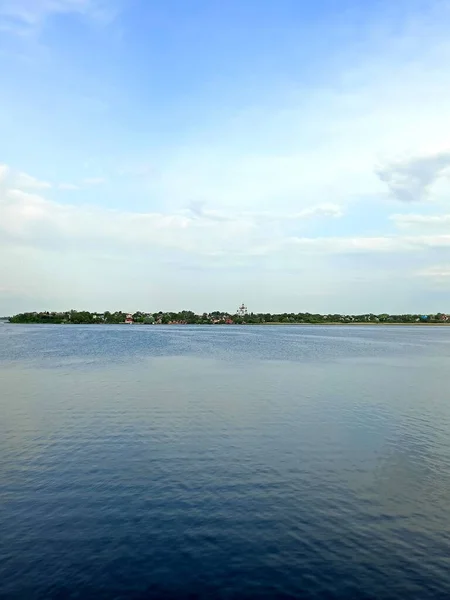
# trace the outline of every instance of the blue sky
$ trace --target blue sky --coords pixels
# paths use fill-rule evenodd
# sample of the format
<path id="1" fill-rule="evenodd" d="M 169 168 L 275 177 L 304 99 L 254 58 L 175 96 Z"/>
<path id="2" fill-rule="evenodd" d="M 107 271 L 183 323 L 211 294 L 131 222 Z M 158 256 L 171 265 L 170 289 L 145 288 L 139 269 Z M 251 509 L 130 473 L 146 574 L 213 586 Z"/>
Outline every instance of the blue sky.
<path id="1" fill-rule="evenodd" d="M 0 8 L 0 315 L 25 310 L 82 308 L 137 310 L 181 309 L 233 311 L 242 300 L 254 311 L 426 312 L 447 310 L 450 287 L 450 210 L 448 205 L 450 174 L 450 44 L 447 33 L 450 1 L 264 0 L 20 0 L 2 0 Z"/>

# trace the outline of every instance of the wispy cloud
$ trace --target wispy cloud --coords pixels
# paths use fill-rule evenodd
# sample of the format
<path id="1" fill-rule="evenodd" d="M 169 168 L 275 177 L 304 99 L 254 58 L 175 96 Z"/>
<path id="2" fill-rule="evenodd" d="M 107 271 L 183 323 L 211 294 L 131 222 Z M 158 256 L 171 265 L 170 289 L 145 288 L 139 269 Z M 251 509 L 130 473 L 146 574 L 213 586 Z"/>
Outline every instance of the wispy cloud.
<path id="1" fill-rule="evenodd" d="M 441 288 L 443 287 L 448 288 L 450 285 L 450 263 L 446 264 L 434 265 L 425 269 L 417 271 L 415 275 L 422 278 L 426 280 L 437 287 Z"/>
<path id="2" fill-rule="evenodd" d="M 450 248 L 450 235 L 440 235 L 394 236 L 374 236 L 311 238 L 289 238 L 284 244 L 296 246 L 309 250 L 331 253 L 389 253 L 394 254 L 400 252 L 422 251 L 431 248 Z"/>
<path id="3" fill-rule="evenodd" d="M 79 183 L 61 182 L 63 183 L 51 183 L 12 168 L 4 164 L 0 164 L 0 187 L 10 190 L 15 189 L 22 191 L 29 191 L 33 192 L 47 190 L 51 189 L 67 191 L 75 191 L 80 190 L 84 187 L 97 186 L 106 183 L 106 179 L 102 177 L 97 177 L 85 178 Z"/>
<path id="4" fill-rule="evenodd" d="M 188 213 L 198 218 L 207 219 L 214 221 L 224 222 L 229 221 L 243 220 L 258 222 L 275 222 L 307 220 L 307 219 L 325 217 L 338 218 L 344 216 L 344 211 L 343 207 L 331 203 L 306 207 L 298 212 L 262 211 L 236 211 L 216 210 L 207 208 L 206 202 L 198 201 L 192 201 L 189 206 Z"/>
<path id="5" fill-rule="evenodd" d="M 23 35 L 39 31 L 48 19 L 54 16 L 64 14 L 75 14 L 102 22 L 110 21 L 117 13 L 117 2 L 113 0 L 106 1 L 102 0 L 1 0 L 0 5 L 0 27 L 12 33 Z"/>
<path id="6" fill-rule="evenodd" d="M 430 191 L 434 183 L 441 177 L 450 173 L 450 150 L 446 150 L 434 154 L 412 158 L 407 160 L 391 163 L 377 168 L 376 172 L 381 181 L 386 183 L 391 194 L 394 198 L 402 202 L 408 203 L 415 202 L 422 202 L 428 199 Z"/>
<path id="7" fill-rule="evenodd" d="M 390 218 L 398 227 L 405 228 L 439 229 L 441 228 L 450 231 L 450 214 L 433 215 L 415 214 L 395 214 L 390 216 Z"/>
<path id="8" fill-rule="evenodd" d="M 52 187 L 50 183 L 45 181 L 38 180 L 37 178 L 30 176 L 24 173 L 17 173 L 15 180 L 16 185 L 21 188 L 37 190 L 43 189 L 47 189 Z"/>
<path id="9" fill-rule="evenodd" d="M 102 177 L 90 177 L 82 180 L 82 184 L 90 186 L 96 185 L 100 185 L 106 183 L 106 179 Z"/>
<path id="10" fill-rule="evenodd" d="M 281 268 L 285 259 L 293 254 L 384 253 L 423 251 L 428 248 L 450 248 L 450 234 L 406 236 L 366 236 L 321 237 L 291 236 L 288 228 L 267 226 L 274 222 L 288 223 L 292 220 L 301 220 L 315 218 L 334 218 L 341 215 L 340 208 L 333 205 L 310 207 L 297 213 L 289 214 L 274 212 L 226 214 L 199 207 L 188 212 L 144 212 L 138 213 L 107 209 L 97 206 L 78 206 L 58 203 L 24 189 L 10 188 L 5 186 L 0 196 L 0 232 L 9 243 L 28 244 L 51 249 L 82 243 L 79 251 L 100 248 L 121 252 L 127 248 L 140 248 L 147 253 L 153 249 L 170 249 L 184 254 L 209 257 L 218 256 L 227 257 L 231 264 L 239 256 L 271 256 L 276 259 Z"/>
<path id="11" fill-rule="evenodd" d="M 60 183 L 58 186 L 59 189 L 69 191 L 75 191 L 80 189 L 80 186 L 75 184 L 69 183 Z"/>
<path id="12" fill-rule="evenodd" d="M 131 164 L 127 164 L 119 168 L 117 172 L 119 176 L 124 177 L 146 177 L 155 174 L 155 167 L 151 163 L 141 162 L 142 163 Z"/>
<path id="13" fill-rule="evenodd" d="M 30 175 L 13 169 L 6 165 L 0 165 L 0 184 L 9 188 L 16 188 L 28 190 L 42 190 L 51 188 L 52 184 L 48 182 L 38 179 Z"/>

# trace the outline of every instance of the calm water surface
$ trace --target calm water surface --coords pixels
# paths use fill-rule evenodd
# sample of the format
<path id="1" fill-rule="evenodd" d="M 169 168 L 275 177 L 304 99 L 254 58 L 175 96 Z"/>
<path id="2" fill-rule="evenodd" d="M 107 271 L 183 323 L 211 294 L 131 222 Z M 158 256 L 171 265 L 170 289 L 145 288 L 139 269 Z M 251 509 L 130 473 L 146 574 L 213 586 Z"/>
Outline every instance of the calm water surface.
<path id="1" fill-rule="evenodd" d="M 0 599 L 95 598 L 333 598 L 422 599 L 450 598 L 450 327 L 204 327 L 40 326 L 0 325 Z"/>

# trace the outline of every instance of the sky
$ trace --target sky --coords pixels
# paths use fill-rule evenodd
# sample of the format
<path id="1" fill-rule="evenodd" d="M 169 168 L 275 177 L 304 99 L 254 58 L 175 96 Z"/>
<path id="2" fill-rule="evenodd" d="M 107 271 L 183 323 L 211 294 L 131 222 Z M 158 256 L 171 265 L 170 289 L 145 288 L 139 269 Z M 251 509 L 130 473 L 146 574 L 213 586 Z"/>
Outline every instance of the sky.
<path id="1" fill-rule="evenodd" d="M 254 312 L 389 313 L 450 311 L 450 37 L 450 0 L 167 0 L 0 0 L 0 316 L 35 310 L 223 310 L 233 312 L 242 301 Z"/>

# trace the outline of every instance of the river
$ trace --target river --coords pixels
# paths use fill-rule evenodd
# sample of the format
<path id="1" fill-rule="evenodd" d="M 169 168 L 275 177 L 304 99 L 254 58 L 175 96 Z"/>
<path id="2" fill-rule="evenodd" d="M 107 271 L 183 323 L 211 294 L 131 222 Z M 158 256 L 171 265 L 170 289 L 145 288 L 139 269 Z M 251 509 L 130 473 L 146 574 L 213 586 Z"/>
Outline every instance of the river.
<path id="1" fill-rule="evenodd" d="M 221 326 L 33 326 L 0 324 L 0 599 L 94 598 L 99 599 L 189 598 L 442 599 L 450 597 L 450 328 L 429 327 Z"/>

